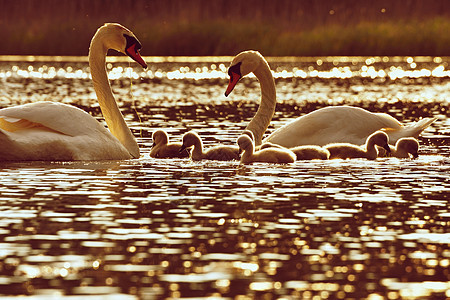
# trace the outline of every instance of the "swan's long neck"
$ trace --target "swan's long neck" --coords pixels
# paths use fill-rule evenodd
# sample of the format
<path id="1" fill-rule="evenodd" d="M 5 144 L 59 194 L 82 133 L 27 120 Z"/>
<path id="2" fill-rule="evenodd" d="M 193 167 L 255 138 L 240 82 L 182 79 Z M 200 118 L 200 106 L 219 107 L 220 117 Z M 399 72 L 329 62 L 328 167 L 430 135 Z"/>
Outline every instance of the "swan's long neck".
<path id="1" fill-rule="evenodd" d="M 255 115 L 251 121 L 245 129 L 250 130 L 253 132 L 255 139 L 255 145 L 260 145 L 262 141 L 262 137 L 268 127 L 273 116 L 275 111 L 276 105 L 276 98 L 275 83 L 269 66 L 265 60 L 264 60 L 257 69 L 253 72 L 258 79 L 260 83 L 261 91 L 261 102 L 259 107 Z"/>
<path id="2" fill-rule="evenodd" d="M 92 41 L 89 53 L 89 64 L 91 72 L 94 89 L 96 93 L 101 110 L 110 131 L 122 144 L 128 151 L 133 158 L 138 158 L 140 155 L 137 143 L 131 131 L 128 127 L 118 107 L 112 92 L 107 75 L 105 63 L 106 55 L 108 50 L 102 41 L 102 36 L 95 36 Z"/>

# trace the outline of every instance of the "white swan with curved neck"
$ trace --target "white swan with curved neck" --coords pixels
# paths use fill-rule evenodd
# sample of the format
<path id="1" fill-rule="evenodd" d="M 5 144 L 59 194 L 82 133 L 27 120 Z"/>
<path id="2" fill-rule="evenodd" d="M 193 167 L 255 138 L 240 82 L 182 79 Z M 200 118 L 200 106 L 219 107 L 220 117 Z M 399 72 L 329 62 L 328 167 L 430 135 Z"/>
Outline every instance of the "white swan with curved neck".
<path id="1" fill-rule="evenodd" d="M 110 131 L 89 114 L 73 106 L 52 102 L 39 102 L 1 109 L 0 114 L 0 161 L 19 161 L 42 160 L 50 161 L 95 160 L 109 160 L 138 158 L 140 154 L 138 145 L 132 133 L 126 124 L 114 98 L 109 82 L 105 66 L 106 56 L 108 49 L 114 49 L 129 56 L 143 67 L 148 67 L 138 52 L 142 46 L 132 32 L 121 25 L 110 23 L 100 27 L 92 39 L 89 51 L 89 62 L 94 88 L 103 114 Z"/>
<path id="2" fill-rule="evenodd" d="M 377 130 L 384 129 L 389 136 L 390 141 L 394 143 L 400 138 L 409 136 L 417 138 L 423 130 L 436 120 L 436 118 L 425 118 L 416 123 L 406 126 L 402 125 L 399 121 L 385 113 L 372 113 L 361 108 L 348 106 L 335 106 L 322 108 L 300 117 L 276 130 L 263 141 L 269 142 L 289 148 L 302 145 L 317 145 L 322 146 L 330 143 L 345 142 L 359 145 L 365 143 L 367 137 Z M 254 117 L 246 128 L 254 133 L 256 145 L 261 145 L 262 137 L 269 125 L 275 111 L 276 101 L 275 83 L 268 63 L 258 51 L 245 51 L 238 54 L 233 60 L 228 70 L 230 80 L 224 96 L 228 96 L 241 78 L 250 73 L 254 73 L 260 82 L 261 90 L 261 103 Z"/>

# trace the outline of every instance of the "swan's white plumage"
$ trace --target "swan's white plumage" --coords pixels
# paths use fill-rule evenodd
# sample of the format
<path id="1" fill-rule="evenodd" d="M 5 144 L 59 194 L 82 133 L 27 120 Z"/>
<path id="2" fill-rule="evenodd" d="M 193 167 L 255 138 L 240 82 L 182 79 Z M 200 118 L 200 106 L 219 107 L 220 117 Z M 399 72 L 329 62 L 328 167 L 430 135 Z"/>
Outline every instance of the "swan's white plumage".
<path id="1" fill-rule="evenodd" d="M 97 31 L 92 40 L 89 55 L 89 61 L 95 90 L 103 113 L 111 132 L 94 118 L 82 110 L 66 104 L 51 102 L 39 102 L 0 109 L 0 160 L 101 160 L 139 158 L 139 148 L 134 137 L 125 122 L 118 108 L 109 85 L 105 67 L 105 60 L 107 49 L 112 48 L 125 54 L 128 41 L 123 34 L 133 39 L 138 43 L 131 31 L 118 24 L 106 24 Z M 127 53 L 144 67 L 146 67 L 136 48 L 136 53 Z"/>
<path id="2" fill-rule="evenodd" d="M 253 72 L 260 82 L 261 90 L 261 104 L 257 113 L 246 128 L 254 133 L 256 146 L 264 142 L 269 142 L 289 148 L 301 145 L 317 145 L 322 146 L 330 143 L 345 142 L 359 145 L 364 143 L 367 137 L 375 131 L 384 129 L 392 143 L 403 137 L 418 137 L 423 130 L 436 120 L 436 118 L 425 118 L 413 124 L 405 126 L 394 118 L 384 113 L 373 113 L 357 107 L 345 106 L 338 106 L 322 108 L 300 117 L 276 130 L 263 141 L 262 137 L 269 125 L 276 105 L 276 97 L 274 80 L 267 62 L 258 51 L 245 51 L 238 54 L 232 61 L 229 69 L 230 81 L 226 93 L 227 96 L 233 89 L 238 79 Z"/>
<path id="3" fill-rule="evenodd" d="M 401 130 L 402 126 L 395 118 L 383 113 L 372 113 L 361 108 L 348 106 L 335 106 L 322 108 L 300 117 L 280 128 L 267 137 L 264 141 L 280 144 L 286 147 L 294 147 L 300 145 L 317 145 L 322 146 L 330 143 L 345 142 L 359 145 L 364 143 L 368 135 L 382 128 L 392 128 L 396 130 Z"/>
<path id="4" fill-rule="evenodd" d="M 69 136 L 74 136 L 84 134 L 86 131 L 86 127 L 107 132 L 106 128 L 103 126 L 89 114 L 79 108 L 61 103 L 51 102 L 38 102 L 12 107 L 5 108 L 0 110 L 1 113 L 0 118 L 13 124 L 17 124 L 19 133 L 21 129 L 31 128 L 30 123 L 34 123 L 36 127 L 42 126 Z M 75 125 L 83 125 L 81 126 L 73 126 Z"/>

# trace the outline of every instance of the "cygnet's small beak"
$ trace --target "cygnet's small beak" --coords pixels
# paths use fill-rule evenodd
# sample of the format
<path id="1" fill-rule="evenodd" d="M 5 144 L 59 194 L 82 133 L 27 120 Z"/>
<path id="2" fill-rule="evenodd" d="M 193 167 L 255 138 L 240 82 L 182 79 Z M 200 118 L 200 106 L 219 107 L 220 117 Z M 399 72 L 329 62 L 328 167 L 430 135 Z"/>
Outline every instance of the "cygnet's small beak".
<path id="1" fill-rule="evenodd" d="M 389 144 L 386 144 L 382 147 L 388 152 L 386 153 L 391 153 L 391 150 Z"/>

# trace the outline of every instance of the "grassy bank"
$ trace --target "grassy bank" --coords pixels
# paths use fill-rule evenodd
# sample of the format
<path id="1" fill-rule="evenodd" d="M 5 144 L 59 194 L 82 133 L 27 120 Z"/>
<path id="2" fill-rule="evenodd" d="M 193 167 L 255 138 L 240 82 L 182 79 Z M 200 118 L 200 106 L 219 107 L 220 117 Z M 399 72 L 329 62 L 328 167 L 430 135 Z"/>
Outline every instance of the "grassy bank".
<path id="1" fill-rule="evenodd" d="M 144 41 L 145 53 L 152 55 L 232 55 L 244 49 L 257 49 L 266 55 L 277 56 L 362 55 L 421 55 L 444 56 L 450 55 L 450 20 L 439 18 L 420 22 L 408 22 L 404 21 L 380 23 L 370 22 L 363 22 L 350 26 L 335 24 L 327 26 L 319 26 L 310 30 L 300 31 L 293 31 L 262 24 L 249 23 L 233 24 L 218 22 L 173 25 L 168 28 L 143 32 L 140 36 Z"/>
<path id="2" fill-rule="evenodd" d="M 419 55 L 450 56 L 450 13 L 447 0 L 433 0 L 427 1 L 411 0 L 406 3 L 398 1 L 333 1 L 329 0 L 315 1 L 292 1 L 288 0 L 270 1 L 261 0 L 233 1 L 217 0 L 213 1 L 201 0 L 184 1 L 180 0 L 155 1 L 83 0 L 44 0 L 40 1 L 24 0 L 0 0 L 0 41 L 0 54 L 71 55 L 86 55 L 90 39 L 98 26 L 106 22 L 119 22 L 130 28 L 142 42 L 144 55 L 233 55 L 245 49 L 256 49 L 267 55 L 313 56 L 318 55 Z"/>

